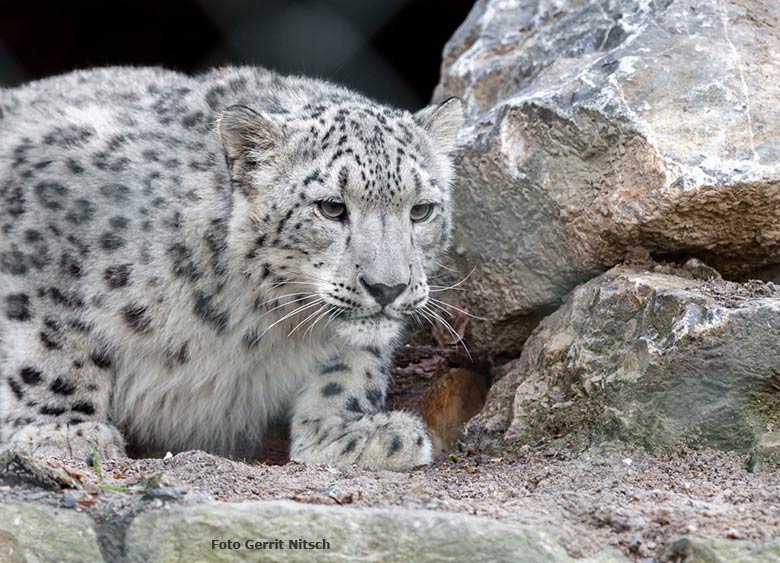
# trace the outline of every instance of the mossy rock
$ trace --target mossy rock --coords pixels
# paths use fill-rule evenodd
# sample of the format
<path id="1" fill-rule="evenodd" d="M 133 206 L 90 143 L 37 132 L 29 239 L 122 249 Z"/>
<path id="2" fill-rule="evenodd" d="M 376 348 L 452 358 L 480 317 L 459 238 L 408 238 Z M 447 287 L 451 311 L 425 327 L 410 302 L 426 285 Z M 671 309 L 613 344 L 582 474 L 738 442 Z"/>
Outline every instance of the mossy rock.
<path id="1" fill-rule="evenodd" d="M 713 540 L 692 536 L 678 536 L 673 538 L 668 542 L 661 558 L 661 562 L 678 563 L 780 563 L 780 542 L 770 542 L 762 543 L 740 540 Z"/>
<path id="2" fill-rule="evenodd" d="M 775 352 L 780 346 L 780 296 L 766 297 L 777 290 L 762 285 L 762 290 L 722 280 L 708 282 L 619 266 L 577 288 L 559 310 L 543 321 L 527 342 L 511 378 L 515 378 L 514 412 L 505 438 L 528 443 L 544 438 L 579 433 L 601 440 L 623 440 L 653 451 L 705 447 L 750 453 L 766 430 L 780 423 L 780 361 Z"/>
<path id="3" fill-rule="evenodd" d="M 1 504 L 0 509 L 0 561 L 12 563 L 46 563 L 64 561 L 75 563 L 92 563 L 104 561 L 93 526 L 93 522 L 89 517 L 71 510 L 53 508 L 29 504 Z"/>
<path id="4" fill-rule="evenodd" d="M 748 464 L 749 469 L 753 471 L 767 471 L 780 472 L 780 432 L 768 432 L 761 437 L 755 447 L 751 452 Z"/>

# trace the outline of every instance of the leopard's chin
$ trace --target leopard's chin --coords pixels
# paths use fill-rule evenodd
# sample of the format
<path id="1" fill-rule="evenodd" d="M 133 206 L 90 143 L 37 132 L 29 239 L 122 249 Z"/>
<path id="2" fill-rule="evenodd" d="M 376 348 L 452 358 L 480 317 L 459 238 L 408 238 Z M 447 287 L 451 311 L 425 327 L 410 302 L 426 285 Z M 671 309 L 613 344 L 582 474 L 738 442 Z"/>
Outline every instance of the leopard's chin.
<path id="1" fill-rule="evenodd" d="M 355 323 L 362 325 L 371 325 L 380 324 L 386 322 L 404 322 L 405 318 L 403 314 L 399 312 L 384 308 L 368 313 L 351 315 L 347 314 L 339 315 L 339 318 L 345 321 Z"/>
<path id="2" fill-rule="evenodd" d="M 387 346 L 392 344 L 401 336 L 404 325 L 404 318 L 394 318 L 382 313 L 356 318 L 343 318 L 338 324 L 333 323 L 335 333 L 353 345 L 362 347 L 371 346 Z"/>
<path id="3" fill-rule="evenodd" d="M 403 320 L 403 316 L 386 311 L 381 311 L 376 313 L 362 317 L 361 320 L 365 320 L 369 322 L 380 323 L 386 321 L 399 322 Z"/>

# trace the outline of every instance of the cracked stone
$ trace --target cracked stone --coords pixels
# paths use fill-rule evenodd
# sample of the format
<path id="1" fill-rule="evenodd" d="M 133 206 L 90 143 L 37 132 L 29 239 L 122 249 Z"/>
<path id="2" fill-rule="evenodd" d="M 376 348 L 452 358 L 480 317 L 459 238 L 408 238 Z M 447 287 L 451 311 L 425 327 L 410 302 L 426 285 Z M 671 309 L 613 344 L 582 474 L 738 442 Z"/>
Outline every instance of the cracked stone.
<path id="1" fill-rule="evenodd" d="M 497 356 L 516 354 L 542 314 L 550 313 L 575 286 L 620 262 L 626 254 L 640 247 L 655 256 L 678 255 L 698 258 L 728 278 L 757 277 L 778 281 L 780 243 L 780 101 L 775 88 L 780 79 L 780 14 L 772 0 L 697 3 L 629 0 L 589 0 L 565 4 L 552 0 L 481 0 L 445 47 L 441 79 L 434 97 L 437 102 L 456 95 L 465 100 L 466 124 L 459 138 L 455 244 L 452 258 L 464 275 L 477 265 L 462 294 L 470 311 L 490 321 L 470 323 L 467 339 Z"/>

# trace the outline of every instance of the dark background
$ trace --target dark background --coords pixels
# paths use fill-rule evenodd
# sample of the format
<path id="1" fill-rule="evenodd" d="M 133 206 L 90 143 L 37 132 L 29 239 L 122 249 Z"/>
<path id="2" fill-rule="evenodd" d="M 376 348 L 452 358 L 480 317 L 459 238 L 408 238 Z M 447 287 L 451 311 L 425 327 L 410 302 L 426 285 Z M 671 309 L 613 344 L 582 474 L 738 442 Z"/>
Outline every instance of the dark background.
<path id="1" fill-rule="evenodd" d="M 78 68 L 106 65 L 160 65 L 189 73 L 224 64 L 256 64 L 287 73 L 298 73 L 331 79 L 386 102 L 414 110 L 426 104 L 438 79 L 442 47 L 469 12 L 474 0 L 137 0 L 133 2 L 17 0 L 3 3 L 0 19 L 0 85 L 6 87 Z"/>

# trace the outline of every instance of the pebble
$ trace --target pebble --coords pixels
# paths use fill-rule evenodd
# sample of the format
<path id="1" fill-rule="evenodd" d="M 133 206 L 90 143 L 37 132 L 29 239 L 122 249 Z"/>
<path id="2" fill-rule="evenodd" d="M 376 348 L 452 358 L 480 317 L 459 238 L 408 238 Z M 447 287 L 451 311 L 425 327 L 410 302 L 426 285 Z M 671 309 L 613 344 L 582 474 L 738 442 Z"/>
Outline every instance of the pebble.
<path id="1" fill-rule="evenodd" d="M 145 499 L 175 500 L 180 500 L 184 495 L 184 491 L 176 488 L 164 487 L 157 487 L 147 490 L 143 497 Z"/>
<path id="2" fill-rule="evenodd" d="M 193 491 L 189 491 L 183 496 L 183 500 L 187 502 L 198 503 L 208 502 L 213 501 L 213 496 Z"/>
<path id="3" fill-rule="evenodd" d="M 68 491 L 63 494 L 62 503 L 64 507 L 69 508 L 73 508 L 76 504 L 76 499 L 74 494 Z"/>
<path id="4" fill-rule="evenodd" d="M 733 528 L 731 528 L 726 532 L 726 536 L 730 539 L 743 539 L 743 534 L 742 534 L 737 530 Z"/>
<path id="5" fill-rule="evenodd" d="M 608 520 L 612 527 L 617 530 L 633 530 L 640 529 L 646 526 L 647 522 L 644 517 L 637 513 L 627 513 L 615 510 L 609 514 Z"/>
<path id="6" fill-rule="evenodd" d="M 340 487 L 336 486 L 332 486 L 327 488 L 319 490 L 318 492 L 330 498 L 331 498 L 339 504 L 349 504 L 353 502 L 353 494 L 345 491 Z"/>

